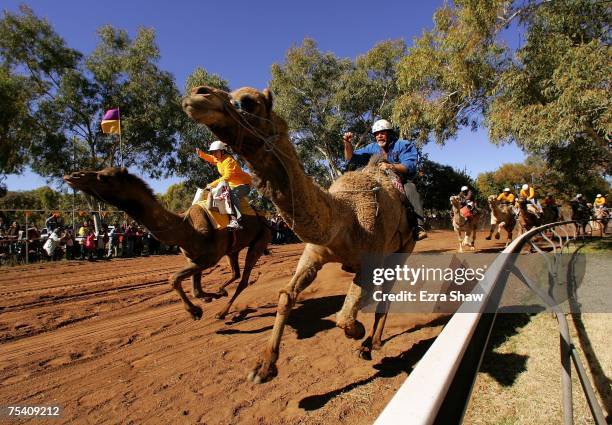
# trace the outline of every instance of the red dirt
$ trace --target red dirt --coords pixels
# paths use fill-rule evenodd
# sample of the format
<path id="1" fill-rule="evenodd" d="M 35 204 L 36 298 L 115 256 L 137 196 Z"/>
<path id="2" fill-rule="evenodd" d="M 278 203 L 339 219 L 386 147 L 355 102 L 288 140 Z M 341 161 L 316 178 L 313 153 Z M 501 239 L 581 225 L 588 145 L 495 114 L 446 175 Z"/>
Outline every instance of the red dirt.
<path id="1" fill-rule="evenodd" d="M 274 320 L 277 290 L 291 278 L 303 245 L 272 246 L 272 255 L 261 258 L 253 274 L 256 284 L 246 289 L 224 322 L 213 318 L 227 298 L 204 304 L 204 319 L 193 322 L 167 283 L 167 276 L 184 265 L 182 256 L 164 256 L 96 262 L 59 262 L 0 269 L 0 382 L 0 405 L 60 405 L 63 409 L 61 420 L 52 423 L 278 424 L 321 423 L 371 424 L 439 332 L 444 322 L 439 316 L 398 314 L 389 317 L 384 336 L 385 344 L 370 362 L 358 359 L 354 351 L 359 343 L 345 338 L 343 332 L 334 326 L 334 314 L 341 306 L 344 293 L 352 277 L 334 264 L 325 266 L 297 304 L 282 340 L 278 376 L 270 382 L 256 386 L 244 379 L 267 339 Z M 437 231 L 416 245 L 419 252 L 441 252 L 456 249 L 456 237 L 450 232 Z M 223 262 L 203 275 L 203 288 L 216 288 L 229 275 L 229 267 Z M 481 232 L 476 242 L 479 248 L 503 248 L 499 241 L 487 242 Z M 371 325 L 372 315 L 361 315 L 367 330 Z"/>

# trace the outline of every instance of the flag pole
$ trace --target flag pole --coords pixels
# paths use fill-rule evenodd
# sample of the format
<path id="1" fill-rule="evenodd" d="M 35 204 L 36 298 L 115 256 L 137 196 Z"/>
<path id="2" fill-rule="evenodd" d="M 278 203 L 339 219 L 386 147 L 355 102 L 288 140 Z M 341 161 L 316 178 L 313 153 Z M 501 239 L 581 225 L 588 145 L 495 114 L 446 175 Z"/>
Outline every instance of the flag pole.
<path id="1" fill-rule="evenodd" d="M 119 127 L 119 142 L 120 158 L 120 162 L 122 169 L 124 165 L 123 153 L 122 148 L 121 122 L 120 109 L 118 106 L 117 111 L 118 109 Z"/>

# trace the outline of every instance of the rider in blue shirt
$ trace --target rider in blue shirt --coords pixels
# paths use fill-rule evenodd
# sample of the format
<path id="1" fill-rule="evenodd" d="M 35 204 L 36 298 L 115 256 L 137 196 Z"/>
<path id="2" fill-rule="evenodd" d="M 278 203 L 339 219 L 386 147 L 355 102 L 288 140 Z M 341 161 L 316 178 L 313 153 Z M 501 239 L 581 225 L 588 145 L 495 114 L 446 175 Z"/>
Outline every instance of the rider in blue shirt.
<path id="1" fill-rule="evenodd" d="M 348 132 L 343 135 L 345 159 L 353 166 L 358 168 L 366 165 L 372 155 L 383 154 L 388 162 L 379 163 L 381 170 L 390 169 L 401 177 L 405 192 L 408 199 L 418 217 L 418 222 L 421 227 L 419 234 L 419 240 L 428 236 L 422 228 L 424 214 L 421 199 L 412 180 L 416 176 L 417 150 L 414 142 L 398 139 L 394 134 L 392 125 L 386 120 L 382 119 L 375 122 L 371 129 L 376 141 L 354 151 L 352 145 L 352 133 Z"/>

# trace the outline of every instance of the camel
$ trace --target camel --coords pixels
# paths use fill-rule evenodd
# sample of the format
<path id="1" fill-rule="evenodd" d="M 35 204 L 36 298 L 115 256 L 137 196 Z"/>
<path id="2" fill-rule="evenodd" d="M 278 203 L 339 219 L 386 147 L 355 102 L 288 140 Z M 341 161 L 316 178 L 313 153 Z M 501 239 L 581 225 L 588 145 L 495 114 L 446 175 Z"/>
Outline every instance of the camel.
<path id="1" fill-rule="evenodd" d="M 464 245 L 469 246 L 473 252 L 475 250 L 475 240 L 479 219 L 479 214 L 474 215 L 466 219 L 461 213 L 461 204 L 458 196 L 451 196 L 450 199 L 452 210 L 452 220 L 453 228 L 457 236 L 459 243 L 459 252 L 462 253 Z"/>
<path id="2" fill-rule="evenodd" d="M 519 197 L 516 203 L 517 203 L 519 209 L 518 220 L 520 232 L 521 234 L 526 232 L 533 228 L 541 225 L 541 218 L 536 214 L 533 211 L 528 205 L 529 203 L 523 198 Z"/>
<path id="3" fill-rule="evenodd" d="M 577 236 L 586 236 L 587 232 L 587 226 L 591 227 L 590 226 L 589 222 L 591 218 L 591 210 L 588 204 L 584 204 L 579 202 L 574 201 L 570 201 L 571 207 L 572 209 L 571 220 L 576 220 L 575 227 Z"/>
<path id="4" fill-rule="evenodd" d="M 495 239 L 500 239 L 500 229 L 504 229 L 507 234 L 506 247 L 512 240 L 512 235 L 516 222 L 513 210 L 510 205 L 506 204 L 500 206 L 495 195 L 490 195 L 488 198 L 488 202 L 491 212 L 491 226 L 489 235 L 484 239 L 490 240 L 495 231 Z"/>
<path id="5" fill-rule="evenodd" d="M 392 182 L 378 167 L 370 165 L 360 171 L 344 173 L 325 191 L 306 175 L 289 136 L 286 122 L 273 111 L 273 97 L 268 89 L 261 91 L 246 87 L 230 93 L 214 88 L 202 86 L 194 88 L 183 100 L 183 109 L 194 121 L 207 125 L 212 132 L 242 157 L 255 176 L 254 183 L 259 192 L 272 201 L 279 211 L 283 219 L 306 245 L 290 282 L 280 290 L 276 318 L 269 342 L 248 376 L 248 380 L 259 383 L 272 379 L 277 373 L 276 363 L 278 358 L 283 329 L 299 294 L 311 284 L 324 264 L 333 262 L 341 264 L 343 269 L 355 273 L 342 307 L 336 316 L 336 326 L 342 329 L 348 338 L 359 339 L 365 337 L 365 327 L 357 319 L 359 304 L 366 292 L 361 286 L 360 269 L 362 259 L 371 252 L 383 255 L 398 252 L 411 253 L 417 240 L 413 233 L 417 221 L 409 217 L 402 201 L 402 195 L 394 186 Z M 380 348 L 386 313 L 376 313 L 371 333 L 361 344 L 359 351 L 361 358 L 371 359 L 371 350 Z"/>
<path id="6" fill-rule="evenodd" d="M 602 237 L 605 235 L 609 218 L 609 213 L 605 207 L 601 207 L 594 208 L 593 218 L 595 219 L 592 226 L 595 230 L 600 232 L 600 236 Z"/>
<path id="7" fill-rule="evenodd" d="M 182 288 L 182 281 L 190 276 L 192 281 L 192 296 L 203 299 L 208 303 L 211 299 L 228 295 L 224 288 L 240 277 L 239 254 L 244 248 L 248 248 L 242 277 L 235 292 L 225 307 L 215 316 L 219 319 L 224 318 L 238 295 L 247 287 L 251 271 L 271 240 L 271 231 L 263 217 L 242 215 L 243 229 L 232 233 L 227 229 L 216 229 L 200 205 L 193 205 L 181 216 L 167 210 L 159 202 L 150 188 L 139 178 L 131 174 L 124 168 L 114 168 L 110 167 L 99 171 L 77 171 L 63 178 L 71 186 L 124 211 L 147 228 L 158 240 L 169 245 L 178 245 L 189 264 L 169 278 L 170 285 L 179 295 L 185 308 L 194 320 L 199 320 L 203 313 L 202 309 L 191 302 Z M 207 293 L 202 290 L 201 283 L 202 271 L 215 265 L 223 256 L 227 256 L 232 272 L 230 279 L 223 283 L 216 293 Z"/>

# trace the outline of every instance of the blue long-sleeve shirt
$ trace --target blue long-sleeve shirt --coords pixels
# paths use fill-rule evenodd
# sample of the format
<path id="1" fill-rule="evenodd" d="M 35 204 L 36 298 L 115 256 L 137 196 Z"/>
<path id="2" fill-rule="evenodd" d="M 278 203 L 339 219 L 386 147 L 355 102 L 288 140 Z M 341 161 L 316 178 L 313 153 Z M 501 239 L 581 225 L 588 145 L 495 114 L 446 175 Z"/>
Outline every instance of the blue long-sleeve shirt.
<path id="1" fill-rule="evenodd" d="M 392 143 L 387 154 L 387 160 L 393 164 L 401 164 L 405 166 L 408 172 L 405 178 L 412 179 L 416 176 L 417 152 L 415 143 L 406 140 L 398 139 Z M 371 156 L 378 154 L 384 154 L 384 152 L 376 142 L 374 142 L 354 151 L 349 163 L 358 168 L 367 165 Z"/>

